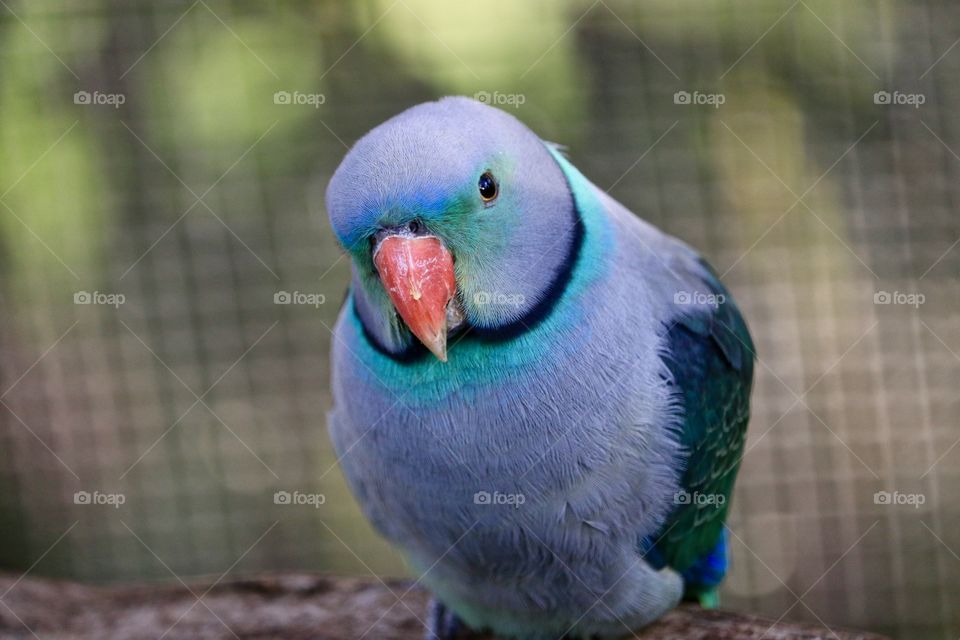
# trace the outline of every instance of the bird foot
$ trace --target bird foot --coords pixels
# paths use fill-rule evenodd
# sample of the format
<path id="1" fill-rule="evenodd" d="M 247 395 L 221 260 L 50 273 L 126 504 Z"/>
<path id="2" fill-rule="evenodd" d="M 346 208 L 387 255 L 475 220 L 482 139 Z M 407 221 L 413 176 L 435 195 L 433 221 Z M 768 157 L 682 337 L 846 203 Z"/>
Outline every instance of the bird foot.
<path id="1" fill-rule="evenodd" d="M 454 612 L 436 598 L 431 598 L 428 608 L 427 628 L 424 636 L 424 640 L 455 640 L 462 626 L 461 622 Z"/>

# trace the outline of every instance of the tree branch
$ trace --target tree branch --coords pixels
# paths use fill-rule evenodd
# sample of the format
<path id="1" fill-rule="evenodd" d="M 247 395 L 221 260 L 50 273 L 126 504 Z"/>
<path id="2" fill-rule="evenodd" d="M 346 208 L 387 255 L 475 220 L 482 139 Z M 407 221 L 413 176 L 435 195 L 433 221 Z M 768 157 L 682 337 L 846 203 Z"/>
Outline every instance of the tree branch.
<path id="1" fill-rule="evenodd" d="M 409 581 L 333 577 L 304 574 L 283 574 L 225 581 L 218 584 L 200 581 L 188 585 L 146 585 L 101 588 L 54 580 L 0 576 L 0 612 L 0 638 L 55 638 L 77 640 L 229 640 L 233 639 L 338 640 L 419 640 L 423 636 L 427 594 Z M 880 640 L 881 636 L 770 620 L 721 611 L 705 611 L 694 605 L 684 605 L 634 636 L 638 640 L 726 640 L 731 639 L 804 640 Z"/>

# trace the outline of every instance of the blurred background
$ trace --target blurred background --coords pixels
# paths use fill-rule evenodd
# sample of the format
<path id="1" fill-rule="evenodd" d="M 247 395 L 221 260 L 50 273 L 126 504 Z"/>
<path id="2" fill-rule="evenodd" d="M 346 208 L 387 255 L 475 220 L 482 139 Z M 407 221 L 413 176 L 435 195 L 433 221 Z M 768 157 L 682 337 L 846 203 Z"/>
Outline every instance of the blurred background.
<path id="1" fill-rule="evenodd" d="M 325 431 L 330 334 L 350 272 L 327 224 L 322 192 L 346 149 L 368 129 L 406 107 L 447 94 L 468 94 L 511 111 L 546 139 L 562 143 L 584 174 L 644 218 L 702 250 L 734 293 L 755 334 L 759 357 L 749 440 L 731 516 L 733 567 L 723 593 L 725 607 L 767 616 L 870 629 L 910 639 L 956 638 L 960 631 L 960 459 L 957 387 L 960 382 L 960 83 L 960 5 L 945 1 L 705 0 L 696 3 L 569 0 L 493 1 L 470 6 L 427 0 L 334 2 L 1 0 L 0 16 L 0 570 L 107 583 L 282 570 L 402 576 L 407 568 L 364 522 L 344 483 Z"/>

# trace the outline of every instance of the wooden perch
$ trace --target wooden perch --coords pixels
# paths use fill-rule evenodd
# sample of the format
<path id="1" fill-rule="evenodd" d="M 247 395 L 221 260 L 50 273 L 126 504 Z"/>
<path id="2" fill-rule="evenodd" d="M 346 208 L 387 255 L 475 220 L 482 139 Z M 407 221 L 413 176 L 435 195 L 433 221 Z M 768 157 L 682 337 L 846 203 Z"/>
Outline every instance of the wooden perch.
<path id="1" fill-rule="evenodd" d="M 102 588 L 52 580 L 24 578 L 0 575 L 0 626 L 0 639 L 51 638 L 68 640 L 228 640 L 232 638 L 266 640 L 359 640 L 421 640 L 427 595 L 421 588 L 411 588 L 411 581 L 344 578 L 302 574 L 283 574 L 211 583 L 194 582 L 189 590 L 181 585 L 149 585 Z M 637 640 L 714 640 L 764 638 L 771 640 L 880 640 L 877 635 L 782 622 L 774 624 L 769 620 L 721 611 L 708 611 L 686 604 L 636 635 Z"/>

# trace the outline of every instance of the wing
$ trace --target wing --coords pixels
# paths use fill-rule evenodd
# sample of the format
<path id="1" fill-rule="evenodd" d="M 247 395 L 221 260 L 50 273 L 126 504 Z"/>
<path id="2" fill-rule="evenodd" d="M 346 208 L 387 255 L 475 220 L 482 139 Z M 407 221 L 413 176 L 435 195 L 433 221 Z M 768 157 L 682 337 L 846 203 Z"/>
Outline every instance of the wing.
<path id="1" fill-rule="evenodd" d="M 681 259 L 683 281 L 697 285 L 697 291 L 680 292 L 697 297 L 700 304 L 687 304 L 680 316 L 674 318 L 666 334 L 667 348 L 664 357 L 684 407 L 681 441 L 688 454 L 677 506 L 659 533 L 642 542 L 648 561 L 656 567 L 667 565 L 684 575 L 689 590 L 712 588 L 720 582 L 727 567 L 723 527 L 744 446 L 755 353 L 746 324 L 728 292 L 708 265 L 700 257 Z"/>

